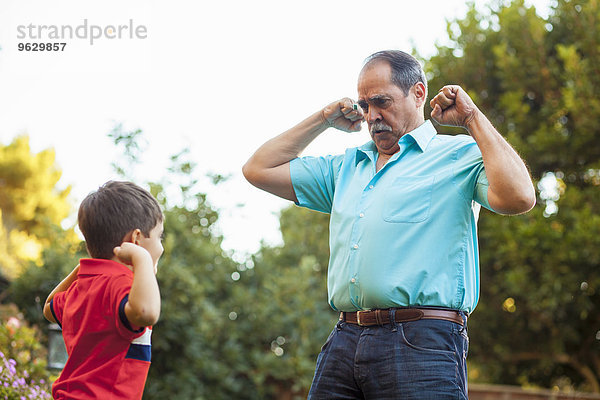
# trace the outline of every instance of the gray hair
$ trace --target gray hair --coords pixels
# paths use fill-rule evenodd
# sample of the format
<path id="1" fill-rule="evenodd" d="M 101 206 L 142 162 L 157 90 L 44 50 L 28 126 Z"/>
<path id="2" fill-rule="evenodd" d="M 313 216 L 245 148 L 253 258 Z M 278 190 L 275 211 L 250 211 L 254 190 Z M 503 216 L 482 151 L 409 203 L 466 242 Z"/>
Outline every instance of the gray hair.
<path id="1" fill-rule="evenodd" d="M 421 65 L 418 60 L 411 55 L 402 51 L 396 50 L 386 50 L 377 52 L 366 58 L 364 63 L 363 68 L 376 61 L 386 61 L 390 66 L 392 70 L 391 75 L 391 81 L 403 91 L 405 95 L 408 95 L 410 89 L 418 82 L 423 82 L 427 93 L 427 80 Z"/>

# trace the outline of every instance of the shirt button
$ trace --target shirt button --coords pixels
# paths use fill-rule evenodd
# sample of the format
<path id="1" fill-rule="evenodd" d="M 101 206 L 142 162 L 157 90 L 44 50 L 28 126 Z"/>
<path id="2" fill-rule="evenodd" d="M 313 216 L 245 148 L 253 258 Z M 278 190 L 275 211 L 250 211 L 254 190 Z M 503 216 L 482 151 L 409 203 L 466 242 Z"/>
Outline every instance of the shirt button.
<path id="1" fill-rule="evenodd" d="M 360 213 L 359 216 L 361 218 L 362 218 L 366 215 L 364 213 Z"/>
<path id="2" fill-rule="evenodd" d="M 351 283 L 355 283 L 356 281 L 355 277 L 354 279 L 353 277 L 351 280 Z"/>
<path id="3" fill-rule="evenodd" d="M 369 189 L 373 189 L 375 187 L 373 185 L 369 185 Z"/>
<path id="4" fill-rule="evenodd" d="M 353 247 L 353 249 L 358 249 L 359 248 L 358 244 L 354 244 Z"/>

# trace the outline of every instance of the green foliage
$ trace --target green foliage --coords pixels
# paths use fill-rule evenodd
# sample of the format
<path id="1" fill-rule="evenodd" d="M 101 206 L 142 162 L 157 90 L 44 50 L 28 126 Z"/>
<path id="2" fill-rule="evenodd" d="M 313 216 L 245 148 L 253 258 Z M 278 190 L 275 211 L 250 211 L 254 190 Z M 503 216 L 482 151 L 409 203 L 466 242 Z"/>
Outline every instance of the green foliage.
<path id="1" fill-rule="evenodd" d="M 33 263 L 28 264 L 21 275 L 13 281 L 8 290 L 8 299 L 17 305 L 24 314 L 26 319 L 31 323 L 44 326 L 48 323 L 43 316 L 42 311 L 45 300 L 49 294 L 73 269 L 78 263 L 79 259 L 88 256 L 83 243 L 74 244 L 67 244 L 63 246 L 50 246 L 44 249 L 42 256 L 43 267 Z M 63 231 L 56 227 L 55 237 L 59 237 Z"/>
<path id="2" fill-rule="evenodd" d="M 72 229 L 64 229 L 60 225 L 71 211 L 71 205 L 68 199 L 69 188 L 59 191 L 56 186 L 61 174 L 54 163 L 54 150 L 45 150 L 36 154 L 31 153 L 28 136 L 20 136 L 7 146 L 0 146 L 0 276 L 4 275 L 11 279 L 7 288 L 1 292 L 0 301 L 14 303 L 0 306 L 0 347 L 3 353 L 0 359 L 0 373 L 2 380 L 0 387 L 0 397 L 10 399 L 51 399 L 49 384 L 54 377 L 46 370 L 46 351 L 43 345 L 46 340 L 38 326 L 47 326 L 41 312 L 43 302 L 48 294 L 76 264 L 76 250 L 79 240 Z"/>
<path id="3" fill-rule="evenodd" d="M 124 131 L 122 124 L 117 124 L 107 136 L 114 141 L 115 146 L 122 151 L 118 152 L 127 156 L 127 160 L 130 166 L 139 162 L 139 158 L 147 147 L 147 143 L 143 137 L 142 130 L 138 129 L 131 131 Z M 124 177 L 128 175 L 122 163 L 118 160 L 111 164 L 116 173 Z"/>
<path id="4" fill-rule="evenodd" d="M 14 359 L 20 367 L 26 369 L 31 378 L 48 380 L 45 351 L 42 345 L 46 342 L 45 331 L 38 328 L 48 325 L 42 314 L 42 305 L 48 294 L 76 264 L 82 252 L 73 229 L 64 229 L 59 225 L 72 208 L 67 196 L 70 189 L 59 191 L 55 187 L 61 174 L 54 163 L 54 153 L 51 149 L 32 155 L 27 137 L 18 137 L 10 145 L 0 148 L 0 180 L 2 187 L 0 191 L 0 209 L 4 226 L 0 226 L 0 273 L 6 274 L 12 278 L 8 287 L 0 295 L 1 302 L 15 303 L 17 307 L 0 305 L 3 324 L 0 330 L 0 347 L 7 357 Z M 10 245 L 11 238 L 18 238 L 22 246 Z M 21 388 L 24 377 L 14 375 Z M 19 253 L 21 248 L 25 253 Z"/>
<path id="5" fill-rule="evenodd" d="M 438 54 L 425 61 L 432 91 L 448 83 L 457 83 L 465 88 L 498 129 L 522 155 L 528 164 L 535 180 L 539 180 L 548 172 L 555 173 L 561 193 L 557 213 L 544 211 L 545 202 L 551 199 L 540 196 L 541 203 L 527 215 L 510 218 L 484 213 L 480 220 L 481 302 L 470 320 L 472 379 L 500 383 L 548 386 L 571 386 L 600 393 L 600 252 L 600 145 L 597 122 L 600 117 L 600 102 L 595 94 L 600 90 L 600 75 L 597 70 L 600 60 L 597 44 L 600 38 L 600 5 L 595 1 L 558 1 L 546 21 L 520 0 L 481 13 L 472 6 L 465 18 L 447 24 L 452 45 L 438 48 Z M 444 133 L 456 131 L 443 127 Z"/>
<path id="6" fill-rule="evenodd" d="M 525 216 L 514 218 L 495 218 L 488 214 L 481 218 L 482 276 L 482 299 L 472 319 L 471 330 L 473 341 L 472 352 L 473 358 L 487 377 L 502 382 L 551 386 L 558 381 L 569 382 L 588 390 L 596 390 L 594 383 L 597 378 L 596 366 L 600 352 L 598 308 L 600 302 L 598 266 L 600 262 L 600 247 L 597 242 L 600 235 L 600 216 L 590 208 L 590 201 L 575 188 L 566 190 L 559 204 L 560 210 L 558 214 L 549 218 L 544 216 L 543 207 L 538 207 Z M 507 306 L 507 301 L 515 304 L 511 307 Z"/>
<path id="7" fill-rule="evenodd" d="M 327 216 L 295 208 L 282 212 L 281 223 L 285 246 L 273 248 L 265 247 L 252 259 L 240 264 L 236 263 L 220 248 L 221 238 L 212 231 L 219 215 L 206 203 L 206 196 L 200 192 L 194 174 L 195 164 L 185 159 L 188 155 L 184 152 L 172 158 L 171 176 L 168 183 L 151 184 L 151 191 L 165 205 L 165 252 L 159 263 L 158 276 L 162 299 L 161 319 L 155 327 L 153 337 L 153 361 L 145 392 L 145 398 L 244 399 L 274 398 L 283 395 L 304 396 L 312 379 L 316 357 L 336 318 L 326 304 L 325 274 L 328 254 L 326 236 Z M 168 205 L 170 198 L 179 199 L 180 205 Z"/>
<path id="8" fill-rule="evenodd" d="M 163 301 L 160 321 L 155 328 L 153 338 L 153 363 L 146 387 L 145 398 L 227 398 L 244 388 L 234 386 L 236 382 L 227 382 L 226 378 L 231 372 L 228 367 L 231 359 L 226 358 L 228 334 L 231 328 L 228 322 L 229 306 L 233 285 L 231 275 L 235 270 L 235 264 L 220 249 L 221 238 L 211 235 L 211 228 L 217 219 L 217 213 L 205 202 L 205 194 L 184 195 L 186 207 L 178 206 L 165 210 L 165 252 L 159 263 L 158 278 Z"/>
<path id="9" fill-rule="evenodd" d="M 464 19 L 449 23 L 448 30 L 452 45 L 438 48 L 438 53 L 425 63 L 431 93 L 448 83 L 459 83 L 527 161 L 537 181 L 547 172 L 555 173 L 564 190 L 558 201 L 559 213 L 546 213 L 542 203 L 527 215 L 507 218 L 484 212 L 480 221 L 482 284 L 480 304 L 470 320 L 472 377 L 482 381 L 549 386 L 566 382 L 580 388 L 599 391 L 600 222 L 599 218 L 600 152 L 596 125 L 600 116 L 598 54 L 600 12 L 596 1 L 559 0 L 547 21 L 518 0 L 483 13 L 472 7 Z M 326 301 L 327 237 L 328 216 L 294 207 L 284 210 L 280 219 L 284 245 L 275 247 L 265 246 L 246 263 L 236 263 L 221 249 L 221 237 L 214 232 L 219 213 L 208 204 L 187 151 L 172 156 L 173 164 L 164 178 L 148 185 L 161 204 L 165 215 L 165 252 L 159 264 L 158 277 L 163 301 L 161 318 L 153 334 L 153 359 L 144 399 L 256 399 L 304 397 L 310 383 L 318 351 L 337 318 Z M 34 262 L 19 264 L 24 273 L 10 285 L 10 299 L 16 302 L 30 321 L 41 322 L 41 301 L 72 267 L 84 250 L 59 234 L 67 192 L 54 190 L 58 177 L 51 152 L 33 157 L 25 139 L 19 139 L 0 155 L 0 207 L 3 225 L 0 236 L 16 229 L 47 244 Z M 141 130 L 126 132 L 120 124 L 110 134 L 122 155 L 113 166 L 124 177 L 136 165 L 146 145 Z M 6 255 L 11 253 L 0 239 L 0 267 L 6 272 Z M 45 194 L 36 193 L 35 185 L 19 186 L 21 181 L 39 182 Z M 210 178 L 215 185 L 227 178 L 214 173 Z M 444 132 L 458 132 L 444 127 Z"/>
<path id="10" fill-rule="evenodd" d="M 258 398 L 289 396 L 295 398 L 305 398 L 313 376 L 316 358 L 321 347 L 338 317 L 330 308 L 327 301 L 326 274 L 328 259 L 327 233 L 328 215 L 293 207 L 283 211 L 280 220 L 284 246 L 274 248 L 264 247 L 253 259 L 249 265 L 252 269 L 242 266 L 235 299 L 236 333 L 240 339 L 240 350 L 246 350 L 246 356 L 252 365 L 251 377 L 255 386 L 262 389 Z"/>

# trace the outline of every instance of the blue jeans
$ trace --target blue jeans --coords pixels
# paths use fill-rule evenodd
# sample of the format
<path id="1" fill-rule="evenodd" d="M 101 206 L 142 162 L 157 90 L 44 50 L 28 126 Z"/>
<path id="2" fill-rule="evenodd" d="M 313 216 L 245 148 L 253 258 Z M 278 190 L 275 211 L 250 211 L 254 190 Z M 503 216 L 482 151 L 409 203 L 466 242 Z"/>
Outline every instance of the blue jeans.
<path id="1" fill-rule="evenodd" d="M 420 400 L 467 399 L 467 373 L 466 360 L 468 349 L 468 339 L 465 318 L 465 326 L 443 320 L 424 319 L 416 321 L 398 323 L 394 322 L 381 326 L 363 327 L 341 321 L 337 323 L 324 345 L 318 357 L 316 369 L 308 399 L 366 399 L 416 399 Z"/>

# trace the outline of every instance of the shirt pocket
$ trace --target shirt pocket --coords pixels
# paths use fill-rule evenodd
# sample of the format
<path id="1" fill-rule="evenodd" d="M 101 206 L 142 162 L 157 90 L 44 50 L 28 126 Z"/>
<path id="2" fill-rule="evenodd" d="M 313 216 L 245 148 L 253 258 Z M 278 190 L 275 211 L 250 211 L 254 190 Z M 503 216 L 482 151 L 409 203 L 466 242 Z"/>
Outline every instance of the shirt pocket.
<path id="1" fill-rule="evenodd" d="M 382 214 L 384 221 L 394 223 L 417 223 L 425 221 L 429 217 L 431 205 L 432 195 L 435 180 L 435 176 L 410 176 L 408 177 L 399 177 L 394 180 L 391 186 L 386 191 Z"/>

